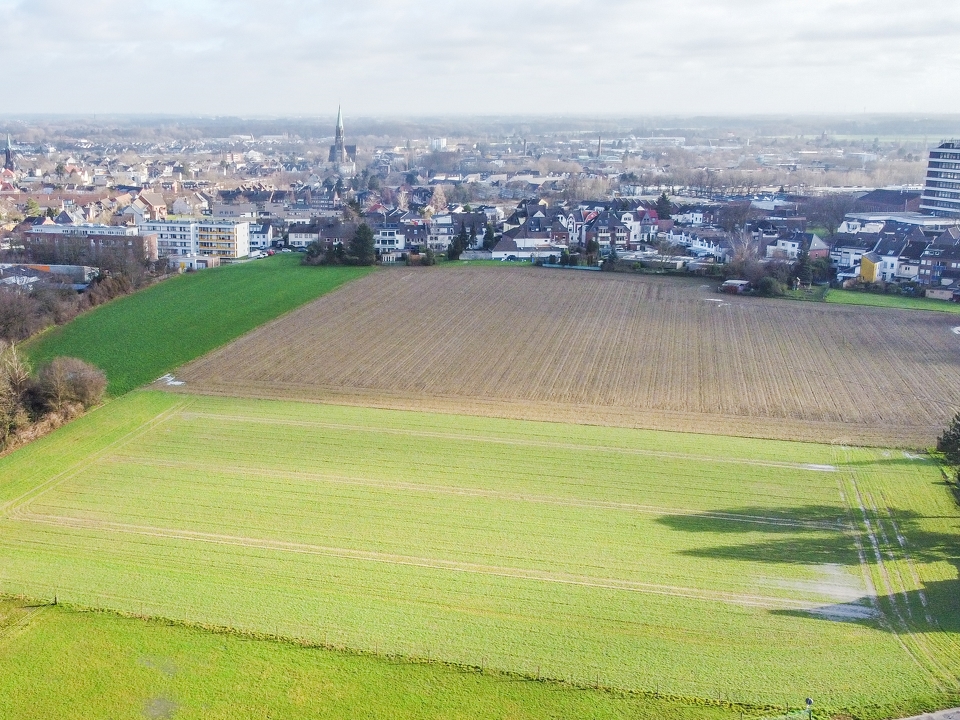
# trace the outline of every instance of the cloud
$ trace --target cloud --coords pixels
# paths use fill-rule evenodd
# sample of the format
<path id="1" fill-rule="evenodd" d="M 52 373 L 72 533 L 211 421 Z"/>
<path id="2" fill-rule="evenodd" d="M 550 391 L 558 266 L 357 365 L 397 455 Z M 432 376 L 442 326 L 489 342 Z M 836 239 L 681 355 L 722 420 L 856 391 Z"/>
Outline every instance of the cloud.
<path id="1" fill-rule="evenodd" d="M 350 4 L 297 0 L 147 0 L 135 3 L 117 0 L 0 0 L 0 27 L 4 28 L 6 69 L 5 108 L 7 112 L 143 112 L 228 114 L 329 114 L 340 101 L 354 114 L 651 114 L 667 112 L 842 112 L 865 107 L 873 111 L 960 112 L 960 96 L 946 88 L 960 70 L 960 5 L 953 0 L 929 0 L 911 5 L 887 0 L 676 0 L 668 3 L 639 0 L 417 0 L 356 0 Z"/>

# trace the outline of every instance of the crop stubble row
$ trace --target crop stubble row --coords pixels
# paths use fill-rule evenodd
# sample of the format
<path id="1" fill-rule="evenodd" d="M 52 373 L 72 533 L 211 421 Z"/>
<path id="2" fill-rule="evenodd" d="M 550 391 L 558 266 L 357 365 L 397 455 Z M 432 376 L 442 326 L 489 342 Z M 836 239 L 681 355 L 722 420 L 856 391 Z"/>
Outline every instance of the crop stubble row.
<path id="1" fill-rule="evenodd" d="M 228 395 L 345 401 L 384 406 L 732 434 L 893 445 L 927 445 L 960 403 L 960 341 L 947 314 L 724 297 L 703 286 L 668 279 L 534 270 L 462 268 L 430 272 L 400 269 L 374 274 L 270 324 L 189 365 L 178 374 L 186 391 Z"/>

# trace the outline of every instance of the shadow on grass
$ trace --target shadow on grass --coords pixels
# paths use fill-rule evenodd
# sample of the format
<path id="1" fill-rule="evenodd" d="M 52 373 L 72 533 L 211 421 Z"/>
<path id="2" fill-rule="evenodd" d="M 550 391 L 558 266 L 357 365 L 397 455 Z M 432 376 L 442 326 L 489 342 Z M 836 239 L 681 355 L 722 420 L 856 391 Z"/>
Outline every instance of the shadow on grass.
<path id="1" fill-rule="evenodd" d="M 876 551 L 860 517 L 849 518 L 837 506 L 808 505 L 785 509 L 781 507 L 746 506 L 705 513 L 663 516 L 655 521 L 675 532 L 708 534 L 718 540 L 725 536 L 738 535 L 740 541 L 722 544 L 707 544 L 680 551 L 681 555 L 704 559 L 780 565 L 837 566 L 855 569 L 861 564 L 861 551 L 868 565 L 876 565 Z M 890 562 L 890 553 L 902 557 L 896 534 L 903 538 L 905 549 L 914 564 L 948 563 L 953 566 L 953 579 L 925 583 L 921 590 L 882 594 L 875 599 L 865 596 L 853 601 L 811 610 L 775 610 L 773 614 L 863 623 L 875 628 L 899 630 L 898 619 L 903 618 L 920 629 L 929 631 L 960 632 L 960 544 L 960 535 L 924 530 L 919 522 L 930 518 L 911 511 L 890 509 L 890 516 L 877 518 L 870 514 L 871 532 L 875 534 L 883 561 Z M 868 613 L 850 613 L 851 606 L 867 607 L 875 603 L 888 621 L 880 622 Z M 886 532 L 888 546 L 884 548 L 881 528 Z M 890 522 L 896 522 L 896 531 Z"/>

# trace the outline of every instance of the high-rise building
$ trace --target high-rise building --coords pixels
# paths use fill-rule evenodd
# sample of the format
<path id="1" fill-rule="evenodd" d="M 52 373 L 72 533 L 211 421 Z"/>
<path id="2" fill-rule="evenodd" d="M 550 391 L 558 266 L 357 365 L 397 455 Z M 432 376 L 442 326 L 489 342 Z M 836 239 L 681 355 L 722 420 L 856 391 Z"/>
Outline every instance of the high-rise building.
<path id="1" fill-rule="evenodd" d="M 920 201 L 920 210 L 931 215 L 945 217 L 960 217 L 960 141 L 953 140 L 944 142 L 930 152 L 924 190 Z"/>

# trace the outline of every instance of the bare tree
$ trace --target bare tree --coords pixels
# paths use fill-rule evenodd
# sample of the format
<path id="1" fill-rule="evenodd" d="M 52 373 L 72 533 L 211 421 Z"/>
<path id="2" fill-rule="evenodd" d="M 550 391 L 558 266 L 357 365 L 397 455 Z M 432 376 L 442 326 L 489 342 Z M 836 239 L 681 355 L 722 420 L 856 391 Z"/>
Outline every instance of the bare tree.
<path id="1" fill-rule="evenodd" d="M 740 202 L 731 202 L 724 205 L 721 209 L 719 213 L 718 221 L 721 227 L 729 233 L 733 233 L 738 231 L 742 231 L 751 220 L 755 219 L 756 213 L 752 206 L 751 202 L 749 200 Z"/>
<path id="2" fill-rule="evenodd" d="M 0 375 L 6 383 L 9 388 L 16 396 L 18 401 L 23 398 L 29 389 L 31 373 L 29 362 L 20 354 L 15 344 L 0 341 Z"/>
<path id="3" fill-rule="evenodd" d="M 679 249 L 679 247 L 666 238 L 661 238 L 656 244 L 659 268 L 663 270 L 666 260 L 674 255 Z"/>
<path id="4" fill-rule="evenodd" d="M 846 193 L 832 193 L 816 198 L 812 198 L 804 204 L 808 220 L 817 226 L 825 228 L 830 238 L 834 237 L 837 230 L 847 214 L 853 211 L 856 201 L 856 196 Z"/>
<path id="5" fill-rule="evenodd" d="M 10 436 L 31 421 L 27 406 L 26 398 L 30 385 L 30 367 L 13 344 L 0 343 L 0 448 L 5 446 Z"/>
<path id="6" fill-rule="evenodd" d="M 438 184 L 434 189 L 429 205 L 435 213 L 445 212 L 447 207 L 447 201 L 443 186 Z"/>

